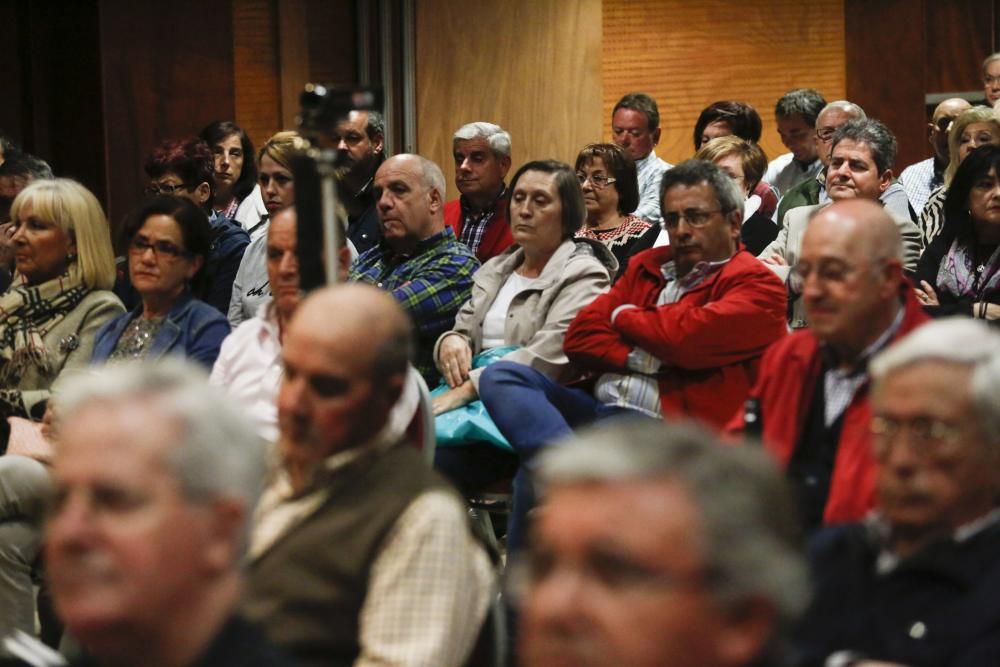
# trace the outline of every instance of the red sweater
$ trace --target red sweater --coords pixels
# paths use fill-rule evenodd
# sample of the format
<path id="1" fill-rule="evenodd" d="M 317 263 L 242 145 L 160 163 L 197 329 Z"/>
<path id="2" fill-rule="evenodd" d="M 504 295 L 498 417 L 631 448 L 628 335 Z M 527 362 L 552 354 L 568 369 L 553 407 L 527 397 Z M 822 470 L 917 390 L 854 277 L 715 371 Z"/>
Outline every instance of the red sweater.
<path id="1" fill-rule="evenodd" d="M 508 200 L 506 196 L 497 200 L 495 213 L 483 233 L 483 237 L 475 253 L 476 257 L 483 263 L 500 254 L 513 244 L 513 239 L 507 219 L 507 208 Z M 461 210 L 460 199 L 445 202 L 444 215 L 445 224 L 451 227 L 455 234 L 456 238 L 461 239 L 461 232 L 463 220 Z"/>
<path id="2" fill-rule="evenodd" d="M 627 270 L 607 294 L 601 295 L 578 313 L 565 335 L 564 349 L 569 359 L 587 369 L 627 373 L 626 360 L 633 347 L 640 347 L 661 359 L 664 368 L 658 378 L 662 411 L 665 417 L 686 417 L 700 420 L 720 429 L 746 397 L 756 377 L 760 357 L 769 345 L 786 334 L 785 316 L 787 299 L 784 285 L 771 271 L 746 251 L 739 251 L 730 261 L 672 304 L 654 305 L 666 282 L 660 267 L 673 258 L 670 246 L 650 249 L 633 256 Z M 632 304 L 638 307 L 621 311 L 612 325 L 611 313 L 622 304 Z"/>
<path id="3" fill-rule="evenodd" d="M 760 400 L 764 444 L 783 467 L 787 466 L 800 439 L 814 394 L 821 381 L 822 366 L 820 341 L 807 329 L 788 336 L 771 347 L 763 357 L 760 374 L 749 395 Z M 875 462 L 871 453 L 869 387 L 867 381 L 856 392 L 844 415 L 824 517 L 825 524 L 856 521 L 862 518 L 874 504 L 876 475 Z M 908 285 L 903 285 L 904 317 L 893 343 L 929 319 L 917 301 Z M 744 427 L 744 411 L 741 404 L 726 430 L 733 434 L 741 434 Z"/>

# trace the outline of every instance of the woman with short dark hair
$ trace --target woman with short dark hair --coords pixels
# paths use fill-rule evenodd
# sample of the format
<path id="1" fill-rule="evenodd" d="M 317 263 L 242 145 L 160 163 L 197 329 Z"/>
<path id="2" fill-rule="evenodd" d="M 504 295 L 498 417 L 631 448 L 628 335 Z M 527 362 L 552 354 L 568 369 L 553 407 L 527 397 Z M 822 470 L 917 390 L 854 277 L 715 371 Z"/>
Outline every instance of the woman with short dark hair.
<path id="1" fill-rule="evenodd" d="M 254 148 L 250 139 L 244 130 L 231 121 L 216 121 L 203 128 L 199 136 L 209 147 L 213 155 L 215 191 L 212 207 L 218 213 L 234 221 L 240 205 L 250 194 L 256 185 L 257 177 Z"/>

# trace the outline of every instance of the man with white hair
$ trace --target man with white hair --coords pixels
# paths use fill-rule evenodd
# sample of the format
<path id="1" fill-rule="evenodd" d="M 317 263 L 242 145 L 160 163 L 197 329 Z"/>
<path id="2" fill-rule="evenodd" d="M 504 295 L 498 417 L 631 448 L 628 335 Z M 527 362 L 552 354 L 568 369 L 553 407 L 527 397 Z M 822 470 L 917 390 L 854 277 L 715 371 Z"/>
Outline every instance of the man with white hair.
<path id="1" fill-rule="evenodd" d="M 445 224 L 452 228 L 457 238 L 471 250 L 482 263 L 500 254 L 514 242 L 507 219 L 509 197 L 504 180 L 511 166 L 511 139 L 509 133 L 496 124 L 485 122 L 475 122 L 464 125 L 455 132 L 453 139 L 453 154 L 455 162 L 455 183 L 461 195 L 459 199 L 447 202 L 444 207 Z"/>
<path id="2" fill-rule="evenodd" d="M 417 336 L 417 346 L 414 365 L 431 387 L 441 378 L 433 359 L 433 348 L 438 337 L 453 326 L 456 312 L 471 295 L 472 277 L 480 263 L 468 248 L 457 240 L 451 228 L 445 225 L 443 216 L 445 180 L 440 168 L 432 161 L 415 154 L 401 154 L 385 160 L 376 173 L 372 190 L 382 227 L 382 238 L 380 243 L 363 254 L 354 262 L 348 279 L 368 283 L 390 292 L 413 320 Z"/>
<path id="3" fill-rule="evenodd" d="M 533 540 L 526 558 L 512 567 L 511 580 L 521 584 L 521 659 L 525 667 L 578 664 L 594 667 L 728 667 L 781 665 L 785 636 L 809 598 L 806 569 L 789 492 L 772 464 L 758 450 L 726 447 L 699 427 L 642 422 L 620 422 L 590 431 L 542 454 L 540 475 L 545 497 L 534 518 Z"/>
<path id="4" fill-rule="evenodd" d="M 922 328 L 872 359 L 872 448 L 878 463 L 876 512 L 861 523 L 838 526 L 818 534 L 811 553 L 817 590 L 797 636 L 802 665 L 862 664 L 866 659 L 908 665 L 994 665 L 1000 655 L 1000 512 L 996 511 L 1000 444 L 1000 336 L 982 322 L 964 318 L 937 321 Z"/>
<path id="5" fill-rule="evenodd" d="M 46 528 L 46 570 L 57 612 L 91 659 L 87 664 L 112 665 L 137 664 L 166 666 L 287 664 L 249 623 L 234 612 L 242 587 L 240 564 L 244 556 L 250 519 L 265 475 L 265 449 L 241 413 L 208 384 L 203 372 L 185 362 L 169 360 L 156 365 L 121 365 L 69 380 L 60 392 L 58 420 L 60 436 L 52 470 L 55 492 Z"/>

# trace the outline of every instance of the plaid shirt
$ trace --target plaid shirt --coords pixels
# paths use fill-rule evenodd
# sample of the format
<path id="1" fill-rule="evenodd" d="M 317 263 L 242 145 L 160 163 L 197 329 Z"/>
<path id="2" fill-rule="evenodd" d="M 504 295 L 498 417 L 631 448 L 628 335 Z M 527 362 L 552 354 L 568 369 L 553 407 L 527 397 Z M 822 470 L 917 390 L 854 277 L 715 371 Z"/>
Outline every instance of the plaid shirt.
<path id="1" fill-rule="evenodd" d="M 410 316 L 416 330 L 417 351 L 414 365 L 431 387 L 435 387 L 440 377 L 432 358 L 433 346 L 439 335 L 453 328 L 456 312 L 471 297 L 472 277 L 481 264 L 466 246 L 458 242 L 451 228 L 446 227 L 442 232 L 419 242 L 413 255 L 396 254 L 384 241 L 359 256 L 350 269 L 349 279 L 374 285 L 391 293 Z"/>

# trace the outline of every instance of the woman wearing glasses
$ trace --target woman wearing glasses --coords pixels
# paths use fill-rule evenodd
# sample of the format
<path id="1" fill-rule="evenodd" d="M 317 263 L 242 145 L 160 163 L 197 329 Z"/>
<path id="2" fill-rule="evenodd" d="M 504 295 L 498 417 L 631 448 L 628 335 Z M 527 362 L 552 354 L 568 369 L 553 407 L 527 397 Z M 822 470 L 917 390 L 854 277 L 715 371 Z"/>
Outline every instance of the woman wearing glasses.
<path id="1" fill-rule="evenodd" d="M 629 257 L 639 251 L 652 247 L 661 229 L 629 213 L 635 209 L 639 199 L 636 167 L 634 163 L 619 146 L 612 144 L 589 144 L 581 150 L 576 160 L 576 175 L 582 191 L 586 210 L 585 226 L 575 235 L 580 238 L 588 238 L 602 242 L 612 251 L 622 272 Z"/>
<path id="2" fill-rule="evenodd" d="M 161 195 L 151 198 L 130 215 L 125 228 L 130 281 L 141 297 L 141 303 L 130 312 L 117 317 L 98 332 L 92 360 L 95 364 L 109 360 L 154 359 L 168 353 L 181 354 L 210 368 L 217 358 L 222 341 L 230 332 L 229 322 L 219 311 L 196 298 L 204 289 L 205 265 L 211 248 L 211 229 L 205 211 L 186 198 Z"/>

